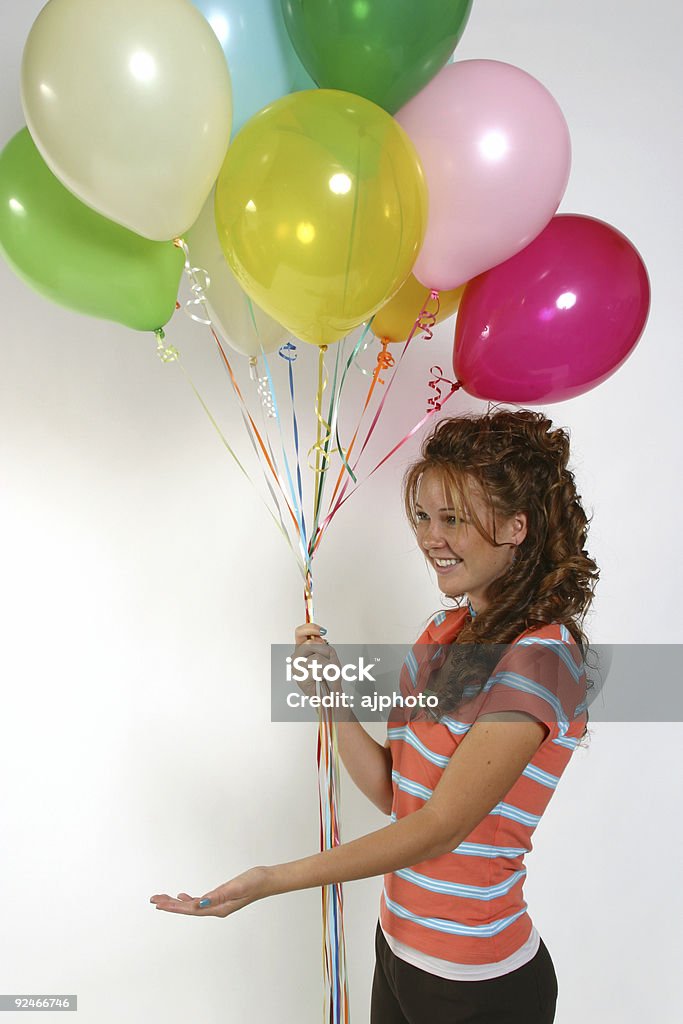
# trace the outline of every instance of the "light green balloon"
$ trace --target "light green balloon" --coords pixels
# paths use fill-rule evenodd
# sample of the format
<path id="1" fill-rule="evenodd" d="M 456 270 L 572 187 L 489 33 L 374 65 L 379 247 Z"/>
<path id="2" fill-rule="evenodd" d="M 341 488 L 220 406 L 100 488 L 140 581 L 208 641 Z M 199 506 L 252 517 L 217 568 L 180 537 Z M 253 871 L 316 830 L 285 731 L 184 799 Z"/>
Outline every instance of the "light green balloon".
<path id="1" fill-rule="evenodd" d="M 59 304 L 84 314 L 121 323 L 137 330 L 153 331 L 165 325 L 174 312 L 184 257 L 182 251 L 171 242 L 150 241 L 107 219 L 83 204 L 58 181 L 40 155 L 28 131 L 25 127 L 12 138 L 0 155 L 0 250 L 12 269 L 38 293 Z"/>

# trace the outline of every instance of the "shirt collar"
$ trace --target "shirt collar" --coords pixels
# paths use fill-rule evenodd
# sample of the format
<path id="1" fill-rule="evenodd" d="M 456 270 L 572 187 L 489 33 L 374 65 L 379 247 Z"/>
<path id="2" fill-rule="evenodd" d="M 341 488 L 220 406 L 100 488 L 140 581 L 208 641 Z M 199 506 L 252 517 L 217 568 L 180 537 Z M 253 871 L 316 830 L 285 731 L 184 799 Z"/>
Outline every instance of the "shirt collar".
<path id="1" fill-rule="evenodd" d="M 438 614 L 435 621 L 429 623 L 425 631 L 429 641 L 440 644 L 449 642 L 455 638 L 464 625 L 468 615 L 468 610 L 465 606 L 448 610 Z"/>

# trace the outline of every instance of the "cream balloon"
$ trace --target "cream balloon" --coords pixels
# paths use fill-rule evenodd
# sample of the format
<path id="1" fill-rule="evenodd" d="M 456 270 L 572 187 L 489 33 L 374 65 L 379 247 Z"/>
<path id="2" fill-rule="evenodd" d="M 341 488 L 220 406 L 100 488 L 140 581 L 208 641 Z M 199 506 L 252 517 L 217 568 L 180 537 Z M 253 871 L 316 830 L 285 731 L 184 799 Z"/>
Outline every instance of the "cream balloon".
<path id="1" fill-rule="evenodd" d="M 251 300 L 238 283 L 226 260 L 217 234 L 214 211 L 214 190 L 212 190 L 197 221 L 186 235 L 186 239 L 192 264 L 208 273 L 210 281 L 206 294 L 207 304 L 211 318 L 231 347 L 245 356 L 259 356 L 263 351 L 270 352 L 287 342 L 289 335 L 287 329 L 273 319 Z"/>
<path id="2" fill-rule="evenodd" d="M 180 235 L 195 222 L 221 167 L 230 138 L 232 110 L 231 81 L 223 51 L 209 23 L 188 0 L 49 0 L 32 26 L 24 50 L 21 73 L 22 103 L 31 137 L 54 175 L 79 199 L 104 216 L 151 240 L 168 240 Z"/>

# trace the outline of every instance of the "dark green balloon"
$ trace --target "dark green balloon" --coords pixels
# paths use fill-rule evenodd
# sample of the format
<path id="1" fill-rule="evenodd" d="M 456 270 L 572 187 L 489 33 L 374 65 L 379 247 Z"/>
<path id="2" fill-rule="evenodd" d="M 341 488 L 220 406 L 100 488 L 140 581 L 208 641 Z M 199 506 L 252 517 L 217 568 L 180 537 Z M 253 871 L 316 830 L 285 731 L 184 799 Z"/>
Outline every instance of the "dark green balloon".
<path id="1" fill-rule="evenodd" d="M 281 0 L 283 14 L 289 35 L 301 61 L 319 87 L 343 90 L 364 96 L 393 114 L 424 87 L 448 61 L 464 30 L 472 5 L 472 0 L 333 0 Z"/>
<path id="2" fill-rule="evenodd" d="M 146 239 L 96 213 L 67 190 L 48 168 L 37 149 L 28 131 L 25 127 L 11 139 L 0 155 L 0 251 L 17 275 L 43 296 L 80 313 L 118 322 L 137 330 L 154 331 L 167 323 L 174 311 L 184 260 L 183 252 L 171 242 L 159 242 Z"/>

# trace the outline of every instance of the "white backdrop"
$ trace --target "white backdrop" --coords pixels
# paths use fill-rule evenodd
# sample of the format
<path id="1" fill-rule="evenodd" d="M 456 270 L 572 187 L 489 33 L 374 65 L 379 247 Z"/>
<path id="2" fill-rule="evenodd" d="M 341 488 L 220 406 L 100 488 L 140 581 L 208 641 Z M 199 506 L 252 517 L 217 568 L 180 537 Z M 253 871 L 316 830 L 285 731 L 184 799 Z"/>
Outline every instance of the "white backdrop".
<path id="1" fill-rule="evenodd" d="M 83 1024 L 289 1020 L 312 1024 L 322 1017 L 320 890 L 311 889 L 262 901 L 224 920 L 198 920 L 156 912 L 148 900 L 154 892 L 199 894 L 255 864 L 283 862 L 318 850 L 315 726 L 270 723 L 269 644 L 288 642 L 305 615 L 299 576 L 289 550 L 257 494 L 227 453 L 178 365 L 159 362 L 153 337 L 70 313 L 37 296 L 1 264 L 0 368 L 1 601 L 3 701 L 0 992 L 77 992 Z M 637 245 L 651 273 L 653 306 L 646 333 L 625 365 L 598 389 L 544 411 L 571 431 L 576 479 L 592 522 L 588 548 L 603 571 L 587 630 L 593 642 L 681 642 L 680 607 L 680 240 L 681 6 L 668 0 L 576 0 L 567 6 L 538 0 L 477 0 L 457 58 L 493 58 L 519 65 L 543 82 L 562 106 L 573 138 L 573 170 L 561 211 L 594 215 L 616 226 Z M 589 749 L 577 751 L 535 837 L 525 892 L 531 915 L 554 958 L 559 979 L 557 1024 L 639 1024 L 644 1019 L 670 1024 L 679 1019 L 682 898 L 675 872 L 681 845 L 680 724 L 595 724 Z M 339 511 L 315 559 L 315 615 L 333 643 L 411 641 L 440 597 L 402 516 L 399 487 L 402 471 L 419 449 L 415 437 Z M 205 400 L 263 492 L 232 391 L 206 330 L 178 313 L 167 331 Z M 352 1021 L 367 1021 L 381 878 L 345 885 Z M 23 43 L 42 3 L 2 0 L 0 136 L 4 143 L 23 125 L 18 82 Z M 377 457 L 423 414 L 425 357 L 414 352 L 383 425 Z M 343 774 L 342 839 L 349 840 L 389 823 Z M 434 336 L 432 352 L 450 370 L 451 321 Z M 456 395 L 441 415 L 487 405 Z M 297 373 L 313 380 L 315 349 L 301 354 Z M 349 387 L 359 396 L 368 381 L 356 373 Z"/>

